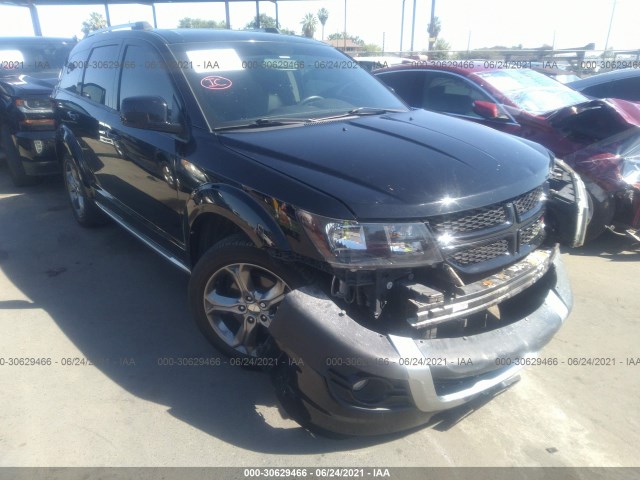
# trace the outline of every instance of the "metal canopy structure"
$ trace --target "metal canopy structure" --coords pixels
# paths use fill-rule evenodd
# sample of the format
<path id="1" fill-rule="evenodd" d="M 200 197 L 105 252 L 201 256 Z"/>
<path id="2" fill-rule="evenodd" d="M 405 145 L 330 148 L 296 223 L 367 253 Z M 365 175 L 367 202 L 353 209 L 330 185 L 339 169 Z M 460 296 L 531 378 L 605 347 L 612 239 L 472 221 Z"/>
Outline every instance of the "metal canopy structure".
<path id="1" fill-rule="evenodd" d="M 126 4 L 136 4 L 147 5 L 152 8 L 153 20 L 154 27 L 157 28 L 157 22 L 155 4 L 162 3 L 224 3 L 227 29 L 231 26 L 229 4 L 243 2 L 255 2 L 256 8 L 256 16 L 257 28 L 260 28 L 260 1 L 275 4 L 276 14 L 276 26 L 279 26 L 279 18 L 278 3 L 284 1 L 303 1 L 301 0 L 155 0 L 151 2 L 126 0 L 107 0 L 109 1 L 91 0 L 0 0 L 0 5 L 21 6 L 30 10 L 33 27 L 35 35 L 42 36 L 42 30 L 40 24 L 37 6 L 77 6 L 104 5 L 107 26 L 111 26 L 109 10 L 109 5 Z"/>

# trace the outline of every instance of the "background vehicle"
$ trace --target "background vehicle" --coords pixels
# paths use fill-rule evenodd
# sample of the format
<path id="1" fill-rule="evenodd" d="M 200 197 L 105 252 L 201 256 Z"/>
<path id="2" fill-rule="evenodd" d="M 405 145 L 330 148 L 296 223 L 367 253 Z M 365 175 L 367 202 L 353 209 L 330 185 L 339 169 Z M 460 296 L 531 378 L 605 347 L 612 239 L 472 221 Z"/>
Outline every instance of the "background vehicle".
<path id="1" fill-rule="evenodd" d="M 59 164 L 57 160 L 55 148 L 55 128 L 51 104 L 49 97 L 68 54 L 76 41 L 58 38 L 26 38 L 0 38 L 0 149 L 6 160 L 9 172 L 14 184 L 21 186 L 34 183 L 39 176 L 59 172 Z"/>
<path id="2" fill-rule="evenodd" d="M 414 62 L 414 60 L 406 58 L 401 57 L 387 56 L 370 56 L 365 57 L 356 57 L 352 58 L 365 70 L 370 71 L 382 68 L 398 65 L 405 64 L 409 64 Z"/>
<path id="3" fill-rule="evenodd" d="M 538 142 L 553 151 L 556 156 L 564 160 L 581 175 L 587 186 L 593 206 L 593 215 L 589 225 L 588 237 L 594 238 L 613 225 L 637 239 L 640 222 L 640 184 L 637 152 L 640 141 L 640 106 L 616 99 L 590 101 L 587 97 L 541 74 L 528 69 L 495 69 L 475 65 L 468 68 L 427 66 L 418 65 L 414 68 L 396 67 L 375 72 L 378 77 L 393 88 L 409 105 L 452 115 L 479 123 Z"/>
<path id="4" fill-rule="evenodd" d="M 565 84 L 579 80 L 580 80 L 580 77 L 571 71 L 554 64 L 549 65 L 544 62 L 530 62 L 529 64 L 531 69 L 547 76 L 561 83 Z"/>
<path id="5" fill-rule="evenodd" d="M 614 98 L 627 100 L 636 102 L 640 102 L 640 68 L 627 68 L 603 73 L 579 80 L 568 83 L 567 85 L 589 97 L 602 98 Z"/>
<path id="6" fill-rule="evenodd" d="M 571 204 L 585 205 L 585 189 L 569 168 L 550 178 L 554 158 L 538 145 L 459 120 L 424 111 L 413 111 L 348 57 L 322 43 L 303 38 L 264 33 L 203 30 L 133 31 L 95 33 L 74 48 L 53 95 L 63 160 L 64 177 L 74 216 L 82 226 L 92 226 L 109 217 L 191 276 L 188 292 L 192 313 L 203 333 L 216 347 L 246 366 L 271 366 L 279 398 L 293 417 L 305 426 L 348 434 L 372 434 L 400 430 L 426 422 L 436 412 L 465 402 L 479 394 L 513 380 L 525 359 L 543 347 L 561 326 L 573 303 L 554 237 L 566 235 L 579 242 L 584 230 L 584 214 L 576 221 Z"/>

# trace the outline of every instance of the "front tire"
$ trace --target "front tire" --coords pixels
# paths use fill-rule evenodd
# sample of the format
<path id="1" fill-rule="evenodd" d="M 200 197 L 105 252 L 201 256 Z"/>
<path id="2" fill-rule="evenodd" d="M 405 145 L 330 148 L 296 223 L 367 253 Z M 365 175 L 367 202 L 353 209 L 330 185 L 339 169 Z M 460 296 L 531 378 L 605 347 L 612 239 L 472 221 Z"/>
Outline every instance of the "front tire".
<path id="1" fill-rule="evenodd" d="M 590 242 L 595 240 L 603 234 L 606 229 L 606 227 L 612 224 L 615 211 L 615 199 L 610 195 L 605 196 L 604 200 L 600 201 L 592 192 L 588 190 L 589 202 L 592 212 L 592 216 L 587 228 L 586 237 L 586 241 Z"/>
<path id="2" fill-rule="evenodd" d="M 81 226 L 89 228 L 102 225 L 107 222 L 107 218 L 95 204 L 82 180 L 79 169 L 75 161 L 69 155 L 65 155 L 63 159 L 63 165 L 62 165 L 65 187 L 74 217 Z"/>
<path id="3" fill-rule="evenodd" d="M 242 363 L 251 366 L 251 360 L 272 357 L 275 352 L 268 329 L 279 305 L 286 293 L 302 284 L 302 278 L 295 269 L 275 260 L 266 252 L 257 248 L 242 235 L 234 235 L 217 243 L 202 256 L 193 270 L 189 284 L 189 300 L 192 313 L 200 330 L 213 345 L 229 357 L 249 361 Z"/>
<path id="4" fill-rule="evenodd" d="M 0 136 L 0 140 L 2 143 L 2 149 L 5 154 L 5 159 L 10 176 L 13 184 L 18 187 L 30 186 L 38 183 L 39 178 L 37 177 L 27 175 L 24 169 L 19 153 L 14 145 L 7 127 L 3 127 Z"/>

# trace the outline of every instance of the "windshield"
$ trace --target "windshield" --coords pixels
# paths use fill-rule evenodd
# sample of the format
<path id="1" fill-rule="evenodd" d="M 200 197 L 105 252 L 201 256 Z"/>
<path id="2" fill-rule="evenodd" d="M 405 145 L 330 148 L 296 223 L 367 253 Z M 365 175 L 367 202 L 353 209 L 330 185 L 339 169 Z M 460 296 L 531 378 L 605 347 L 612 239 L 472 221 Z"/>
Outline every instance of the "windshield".
<path id="1" fill-rule="evenodd" d="M 16 73 L 20 74 L 47 71 L 59 71 L 63 66 L 70 51 L 74 45 L 72 42 L 44 42 L 40 43 L 28 42 L 23 43 L 14 41 L 10 44 L 2 43 L 0 38 L 0 75 L 5 74 L 12 74 Z"/>
<path id="2" fill-rule="evenodd" d="M 522 109 L 533 114 L 541 114 L 588 101 L 586 97 L 580 93 L 571 89 L 555 80 L 535 71 L 526 69 L 518 70 L 506 69 L 492 71 L 480 72 L 475 74 L 495 88 Z"/>
<path id="3" fill-rule="evenodd" d="M 212 44 L 181 44 L 174 46 L 173 51 L 195 94 L 212 128 L 240 126 L 255 123 L 267 126 L 278 121 L 290 123 L 319 120 L 323 118 L 349 114 L 381 113 L 385 110 L 408 110 L 406 106 L 382 84 L 359 66 L 355 61 L 328 46 L 291 42 L 229 42 Z M 363 111 L 353 112 L 356 108 Z"/>

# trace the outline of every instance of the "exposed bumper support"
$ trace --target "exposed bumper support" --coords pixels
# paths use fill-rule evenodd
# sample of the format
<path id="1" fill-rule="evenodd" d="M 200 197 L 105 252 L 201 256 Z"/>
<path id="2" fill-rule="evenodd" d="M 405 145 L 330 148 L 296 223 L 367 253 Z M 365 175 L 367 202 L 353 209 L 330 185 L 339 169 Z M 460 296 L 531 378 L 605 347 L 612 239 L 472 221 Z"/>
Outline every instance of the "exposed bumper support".
<path id="1" fill-rule="evenodd" d="M 416 340 L 406 337 L 379 334 L 359 324 L 342 311 L 322 293 L 312 289 L 299 290 L 287 295 L 269 329 L 277 344 L 296 364 L 290 386 L 307 415 L 308 424 L 334 432 L 352 435 L 371 435 L 403 430 L 426 423 L 437 412 L 463 404 L 513 378 L 521 367 L 517 360 L 533 356 L 548 343 L 564 322 L 572 306 L 572 296 L 560 257 L 556 255 L 547 271 L 537 283 L 511 300 L 503 327 L 466 337 Z M 354 388 L 358 380 L 374 379 L 381 385 L 390 385 L 388 398 L 371 402 L 359 400 Z"/>

